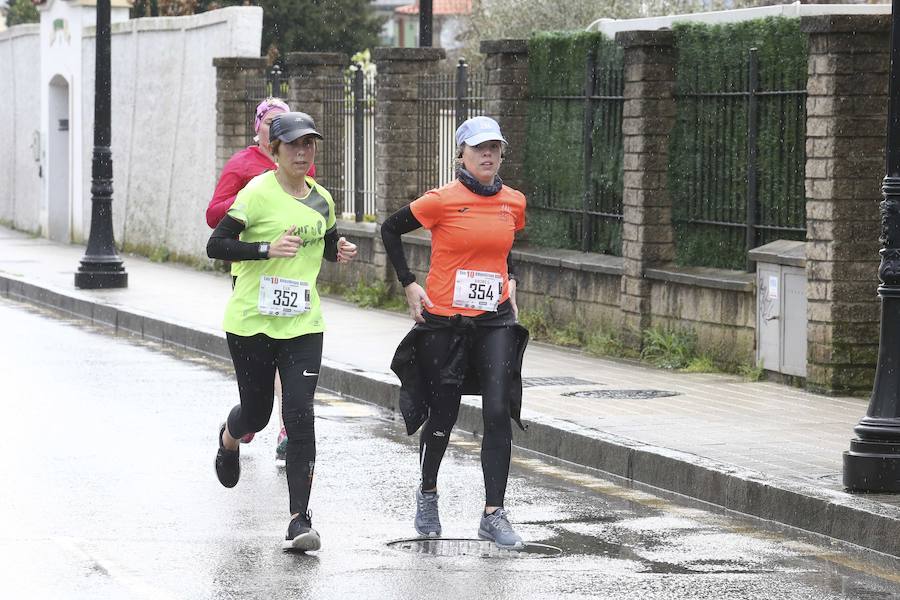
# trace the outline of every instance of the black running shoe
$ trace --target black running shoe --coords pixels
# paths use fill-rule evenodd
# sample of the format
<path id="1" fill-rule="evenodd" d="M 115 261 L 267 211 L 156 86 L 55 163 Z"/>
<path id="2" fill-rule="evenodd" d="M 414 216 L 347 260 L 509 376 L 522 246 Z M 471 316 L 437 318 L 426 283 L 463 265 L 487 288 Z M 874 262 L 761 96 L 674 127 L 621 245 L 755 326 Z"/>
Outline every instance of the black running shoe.
<path id="1" fill-rule="evenodd" d="M 312 528 L 310 513 L 301 514 L 291 520 L 287 532 L 283 547 L 284 550 L 308 551 L 319 550 L 321 546 L 321 541 L 318 532 Z"/>
<path id="2" fill-rule="evenodd" d="M 219 435 L 219 447 L 215 461 L 215 468 L 217 476 L 221 484 L 227 488 L 232 488 L 238 483 L 240 476 L 240 471 L 239 450 L 228 450 L 223 445 L 222 439 L 226 425 L 223 423 L 220 428 Z"/>

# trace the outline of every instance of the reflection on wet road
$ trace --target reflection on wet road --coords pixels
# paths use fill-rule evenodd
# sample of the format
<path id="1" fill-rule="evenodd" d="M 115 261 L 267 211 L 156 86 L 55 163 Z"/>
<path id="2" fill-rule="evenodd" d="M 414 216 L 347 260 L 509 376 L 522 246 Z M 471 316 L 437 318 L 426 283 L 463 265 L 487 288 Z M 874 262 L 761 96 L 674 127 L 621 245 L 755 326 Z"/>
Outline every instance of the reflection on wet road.
<path id="1" fill-rule="evenodd" d="M 288 521 L 286 481 L 274 463 L 275 423 L 242 448 L 242 479 L 234 490 L 220 487 L 213 471 L 217 427 L 238 396 L 229 366 L 120 337 L 0 298 L 0 361 L 4 373 L 0 404 L 7 425 L 0 442 L 0 570 L 4 598 L 166 599 L 277 598 L 492 598 L 720 599 L 725 598 L 900 598 L 898 562 L 819 537 L 808 536 L 668 496 L 617 484 L 597 473 L 516 450 L 506 505 L 526 541 L 562 549 L 561 555 L 512 556 L 474 540 L 484 496 L 477 438 L 455 432 L 440 477 L 440 504 L 445 540 L 411 543 L 418 447 L 391 414 L 323 392 L 317 399 L 318 458 L 311 507 L 314 524 L 323 537 L 323 550 L 311 555 L 284 554 L 279 547 Z"/>

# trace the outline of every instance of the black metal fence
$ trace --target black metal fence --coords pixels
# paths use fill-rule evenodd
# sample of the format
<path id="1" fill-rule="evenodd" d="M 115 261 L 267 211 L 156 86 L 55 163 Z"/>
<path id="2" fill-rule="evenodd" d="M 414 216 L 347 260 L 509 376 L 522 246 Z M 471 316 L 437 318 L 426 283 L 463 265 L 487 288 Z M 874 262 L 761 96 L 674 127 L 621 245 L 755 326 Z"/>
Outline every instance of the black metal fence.
<path id="1" fill-rule="evenodd" d="M 677 93 L 680 145 L 669 154 L 676 159 L 670 164 L 670 182 L 674 181 L 673 192 L 674 214 L 680 263 L 709 266 L 755 269 L 746 257 L 746 251 L 779 238 L 804 239 L 806 231 L 804 178 L 805 174 L 805 115 L 806 89 L 799 89 L 803 82 L 785 82 L 782 77 L 769 91 L 761 89 L 756 48 L 750 50 L 747 72 L 741 75 L 735 89 L 705 92 Z"/>
<path id="2" fill-rule="evenodd" d="M 418 83 L 417 120 L 418 129 L 417 150 L 417 187 L 422 191 L 442 186 L 453 179 L 456 155 L 455 130 L 464 121 L 470 117 L 483 113 L 484 100 L 483 93 L 483 80 L 481 75 L 472 75 L 464 59 L 460 59 L 454 75 L 438 74 L 421 76 Z"/>
<path id="3" fill-rule="evenodd" d="M 277 97 L 286 100 L 289 96 L 289 79 L 277 63 L 267 70 L 264 77 L 248 80 L 246 84 L 244 105 L 245 109 L 245 123 L 253 125 L 255 118 L 255 109 L 261 101 L 269 97 Z M 255 145 L 255 133 L 251 125 L 248 133 L 246 142 L 248 146 Z"/>
<path id="4" fill-rule="evenodd" d="M 576 157 L 579 146 L 583 149 L 580 168 L 554 170 L 561 176 L 565 170 L 575 177 L 554 177 L 533 182 L 533 193 L 529 199 L 529 222 L 542 224 L 529 230 L 534 241 L 546 245 L 578 248 L 582 250 L 617 255 L 621 255 L 621 237 L 623 181 L 623 147 L 622 122 L 624 78 L 621 49 L 599 52 L 592 49 L 586 54 L 583 93 L 574 95 L 532 95 L 529 99 L 529 135 L 538 136 L 541 140 L 528 140 L 544 151 L 559 152 Z M 536 151 L 529 148 L 530 160 L 534 164 Z M 560 157 L 545 157 L 552 162 Z"/>
<path id="5" fill-rule="evenodd" d="M 375 211 L 375 76 L 373 72 L 366 73 L 362 65 L 352 65 L 343 77 L 326 83 L 324 99 L 324 120 L 323 127 L 327 134 L 322 145 L 321 159 L 317 167 L 317 177 L 332 194 L 338 215 L 358 221 L 374 219 Z"/>

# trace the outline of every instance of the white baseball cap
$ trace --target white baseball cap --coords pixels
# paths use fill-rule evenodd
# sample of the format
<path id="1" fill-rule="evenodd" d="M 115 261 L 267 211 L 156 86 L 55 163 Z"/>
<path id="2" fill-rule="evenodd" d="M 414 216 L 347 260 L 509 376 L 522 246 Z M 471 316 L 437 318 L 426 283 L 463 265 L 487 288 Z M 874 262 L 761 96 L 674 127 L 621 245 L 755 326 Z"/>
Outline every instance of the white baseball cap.
<path id="1" fill-rule="evenodd" d="M 464 144 L 471 146 L 476 146 L 484 142 L 494 140 L 509 144 L 502 135 L 499 125 L 494 119 L 484 116 L 476 116 L 465 121 L 457 128 L 455 138 L 457 146 Z"/>

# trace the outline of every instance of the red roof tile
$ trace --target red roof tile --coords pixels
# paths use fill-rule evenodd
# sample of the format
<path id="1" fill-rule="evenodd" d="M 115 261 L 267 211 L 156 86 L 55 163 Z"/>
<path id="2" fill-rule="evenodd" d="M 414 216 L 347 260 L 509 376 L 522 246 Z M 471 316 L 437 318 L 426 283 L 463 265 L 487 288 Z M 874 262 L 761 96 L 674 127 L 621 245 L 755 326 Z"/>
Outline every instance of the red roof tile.
<path id="1" fill-rule="evenodd" d="M 472 0 L 433 0 L 433 15 L 457 15 L 470 14 L 472 11 Z M 419 3 L 418 0 L 412 4 L 396 8 L 395 13 L 415 15 L 419 14 Z"/>

